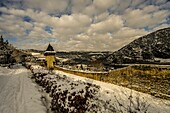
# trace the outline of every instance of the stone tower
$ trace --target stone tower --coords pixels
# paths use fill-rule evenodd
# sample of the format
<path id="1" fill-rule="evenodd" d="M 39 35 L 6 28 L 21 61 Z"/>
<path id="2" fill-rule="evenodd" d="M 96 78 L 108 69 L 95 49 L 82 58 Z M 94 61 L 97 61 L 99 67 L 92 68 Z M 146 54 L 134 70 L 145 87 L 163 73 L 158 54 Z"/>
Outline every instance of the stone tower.
<path id="1" fill-rule="evenodd" d="M 52 70 L 54 69 L 55 57 L 55 55 L 56 53 L 51 45 L 52 44 L 49 44 L 45 52 L 44 53 L 45 58 L 46 56 L 47 68 L 47 69 Z"/>

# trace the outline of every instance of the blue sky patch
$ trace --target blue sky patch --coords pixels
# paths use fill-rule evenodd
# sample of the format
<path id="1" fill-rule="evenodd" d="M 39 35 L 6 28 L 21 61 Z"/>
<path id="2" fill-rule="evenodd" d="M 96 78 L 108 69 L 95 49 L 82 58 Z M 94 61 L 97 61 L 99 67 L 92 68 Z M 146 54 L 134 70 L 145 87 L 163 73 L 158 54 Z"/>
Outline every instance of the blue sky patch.
<path id="1" fill-rule="evenodd" d="M 168 16 L 167 19 L 167 24 L 170 24 L 170 16 Z"/>
<path id="2" fill-rule="evenodd" d="M 49 26 L 45 26 L 44 30 L 49 33 L 52 34 L 52 30 L 53 28 Z"/>
<path id="3" fill-rule="evenodd" d="M 30 29 L 26 29 L 25 32 L 27 35 L 30 34 L 31 30 Z"/>
<path id="4" fill-rule="evenodd" d="M 30 22 L 32 22 L 32 19 L 28 16 L 24 16 L 23 19 L 23 21 Z"/>
<path id="5" fill-rule="evenodd" d="M 146 30 L 144 31 L 148 31 L 153 30 L 147 26 L 143 28 Z"/>
<path id="6" fill-rule="evenodd" d="M 8 40 L 9 43 L 13 43 L 17 42 L 17 38 L 15 37 L 7 37 L 3 39 Z"/>

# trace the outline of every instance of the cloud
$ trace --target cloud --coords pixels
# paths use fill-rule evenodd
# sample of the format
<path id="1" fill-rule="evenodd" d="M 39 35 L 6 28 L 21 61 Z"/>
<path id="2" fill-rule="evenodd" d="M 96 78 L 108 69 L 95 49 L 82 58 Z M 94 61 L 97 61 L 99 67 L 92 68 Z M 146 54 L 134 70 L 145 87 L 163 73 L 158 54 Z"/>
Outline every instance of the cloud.
<path id="1" fill-rule="evenodd" d="M 165 28 L 170 27 L 170 25 L 168 24 L 162 24 L 158 26 L 153 29 L 153 31 L 154 31 Z"/>
<path id="2" fill-rule="evenodd" d="M 14 36 L 12 35 L 14 35 L 18 37 L 24 36 L 25 32 L 24 33 L 24 29 L 30 29 L 32 28 L 32 24 L 29 24 L 31 23 L 21 21 L 22 19 L 17 17 L 13 15 L 1 15 L 0 20 L 0 26 L 1 24 L 0 28 L 1 30 L 8 33 L 8 35 Z"/>
<path id="3" fill-rule="evenodd" d="M 105 51 L 112 51 L 117 50 L 123 46 L 129 43 L 135 39 L 139 37 L 161 28 L 170 27 L 170 20 L 168 19 L 170 15 L 169 10 L 170 2 L 166 0 L 128 0 L 124 1 L 120 0 L 47 0 L 18 0 L 18 2 L 12 1 L 11 3 L 4 0 L 0 2 L 0 34 L 2 34 L 8 39 L 16 46 L 20 48 L 24 48 L 45 49 L 49 42 L 53 45 L 56 50 L 60 50 L 72 51 L 76 50 Z M 14 36 L 16 40 L 11 41 Z"/>
<path id="4" fill-rule="evenodd" d="M 123 27 L 123 28 L 119 30 L 119 31 L 114 34 L 114 37 L 120 39 L 128 39 L 133 40 L 137 37 L 144 35 L 147 33 L 149 33 L 142 29 L 134 29 L 127 27 Z"/>
<path id="5" fill-rule="evenodd" d="M 34 11 L 32 9 L 28 9 L 24 11 L 23 10 L 15 9 L 9 9 L 9 10 L 6 8 L 0 8 L 0 11 L 2 11 L 6 13 L 8 13 L 12 15 L 24 17 L 27 16 L 38 23 L 42 23 L 52 27 L 57 30 L 58 30 L 59 33 L 63 33 L 65 32 L 67 34 L 71 33 L 71 34 L 75 32 L 75 33 L 82 32 L 83 28 L 89 26 L 90 26 L 91 22 L 91 18 L 90 18 L 86 15 L 80 14 L 64 15 L 63 16 L 59 18 L 60 17 L 51 16 L 44 12 Z"/>
<path id="6" fill-rule="evenodd" d="M 131 6 L 136 7 L 140 5 L 145 3 L 146 0 L 132 0 L 131 5 Z"/>
<path id="7" fill-rule="evenodd" d="M 103 33 L 114 32 L 118 31 L 122 26 L 123 28 L 123 21 L 121 17 L 122 16 L 112 15 L 110 16 L 105 20 L 95 24 L 92 24 L 90 30 L 89 28 L 88 33 Z"/>
<path id="8" fill-rule="evenodd" d="M 143 10 L 144 13 L 151 13 L 156 12 L 160 9 L 159 8 L 158 6 L 151 5 L 146 6 Z"/>
<path id="9" fill-rule="evenodd" d="M 107 19 L 109 15 L 109 12 L 105 12 L 99 15 L 94 17 L 94 23 L 97 23 L 103 21 Z"/>
<path id="10" fill-rule="evenodd" d="M 84 10 L 86 10 L 84 9 L 93 3 L 92 0 L 72 0 L 72 13 L 80 13 Z"/>
<path id="11" fill-rule="evenodd" d="M 169 0 L 156 0 L 155 3 L 157 5 L 164 4 Z"/>
<path id="12" fill-rule="evenodd" d="M 162 4 L 159 6 L 163 9 L 170 9 L 170 2 L 166 2 L 168 3 Z"/>
<path id="13" fill-rule="evenodd" d="M 82 27 L 89 26 L 91 24 L 91 20 L 88 16 L 80 14 L 73 14 L 71 15 L 65 15 L 58 19 L 57 25 L 60 27 L 65 27 L 69 28 Z"/>
<path id="14" fill-rule="evenodd" d="M 148 32 L 145 31 L 141 29 L 134 29 L 126 27 L 125 27 L 114 33 L 114 35 L 110 33 L 101 34 L 95 33 L 97 34 L 89 34 L 91 35 L 85 34 L 80 34 L 68 39 L 67 40 L 66 42 L 61 40 L 59 41 L 61 42 L 57 43 L 56 49 L 63 50 L 71 51 L 74 50 L 92 51 L 114 51 L 119 49 L 122 47 L 119 45 L 125 45 L 129 43 L 135 39 L 148 33 Z"/>
<path id="15" fill-rule="evenodd" d="M 125 22 L 126 20 L 126 25 L 133 28 L 142 28 L 148 26 L 148 27 L 152 27 L 157 24 L 161 23 L 166 22 L 166 18 L 170 15 L 170 12 L 167 10 L 158 10 L 158 7 L 154 6 L 156 7 L 152 6 L 148 6 L 148 7 L 143 8 L 145 9 L 127 9 L 123 17 L 124 17 Z"/>
<path id="16" fill-rule="evenodd" d="M 106 11 L 110 8 L 114 6 L 116 6 L 117 2 L 117 0 L 104 0 L 106 1 L 100 0 L 94 0 L 91 4 L 84 8 L 84 9 L 81 13 L 91 16 L 96 16 Z"/>
<path id="17" fill-rule="evenodd" d="M 39 10 L 44 11 L 48 13 L 61 12 L 65 11 L 68 5 L 68 1 L 70 0 L 25 0 L 24 2 L 24 6 L 27 6 L 25 7 Z"/>

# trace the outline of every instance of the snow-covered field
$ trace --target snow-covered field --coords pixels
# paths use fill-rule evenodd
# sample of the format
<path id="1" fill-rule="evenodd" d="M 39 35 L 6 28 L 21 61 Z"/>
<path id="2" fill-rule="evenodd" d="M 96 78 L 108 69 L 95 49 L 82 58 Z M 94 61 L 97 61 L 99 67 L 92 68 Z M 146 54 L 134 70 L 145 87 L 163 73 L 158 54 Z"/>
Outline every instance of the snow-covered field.
<path id="1" fill-rule="evenodd" d="M 100 113 L 114 113 L 112 112 L 121 113 L 154 113 L 169 113 L 170 111 L 170 101 L 159 99 L 147 94 L 142 93 L 126 88 L 115 85 L 102 82 L 93 80 L 86 78 L 77 76 L 60 71 L 56 71 L 55 70 L 53 74 L 45 74 L 41 77 L 41 73 L 46 73 L 45 70 L 40 67 L 35 66 L 34 69 L 35 74 L 34 75 L 36 82 L 41 85 L 44 89 L 44 91 L 48 92 L 52 99 L 51 100 L 51 106 L 54 111 L 58 111 L 58 107 L 62 108 L 61 111 L 74 112 L 80 113 L 85 111 L 89 113 L 97 112 Z"/>
<path id="2" fill-rule="evenodd" d="M 60 111 L 63 113 L 71 112 L 74 113 L 95 113 L 93 112 L 100 113 L 131 113 L 147 113 L 170 113 L 170 101 L 159 99 L 149 95 L 131 90 L 130 89 L 111 84 L 106 83 L 89 79 L 82 77 L 77 76 L 60 71 L 55 71 L 51 74 L 48 74 L 48 71 L 38 66 L 32 66 L 34 73 L 31 77 L 33 81 L 28 77 L 31 75 L 30 71 L 20 66 L 16 66 L 12 69 L 8 69 L 0 66 L 0 113 L 46 113 L 48 108 L 48 113 L 52 113 Z M 35 82 L 41 86 L 39 88 L 35 83 Z"/>
<path id="3" fill-rule="evenodd" d="M 31 79 L 27 77 L 30 75 L 30 71 L 20 66 L 15 66 L 14 69 L 9 69 L 2 67 L 0 67 L 0 113 L 46 113 L 46 109 L 44 105 L 43 107 L 41 100 L 40 99 L 41 95 L 38 91 L 36 87 L 36 84 L 32 83 Z"/>

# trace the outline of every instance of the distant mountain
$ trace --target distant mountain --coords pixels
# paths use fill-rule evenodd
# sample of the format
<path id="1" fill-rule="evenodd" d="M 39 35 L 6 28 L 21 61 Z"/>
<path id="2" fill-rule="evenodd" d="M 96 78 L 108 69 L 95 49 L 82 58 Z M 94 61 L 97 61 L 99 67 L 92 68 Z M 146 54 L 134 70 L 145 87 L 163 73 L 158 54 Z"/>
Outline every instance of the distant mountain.
<path id="1" fill-rule="evenodd" d="M 87 52 L 83 51 L 84 52 L 78 51 L 73 51 L 71 52 L 56 52 L 56 56 L 63 59 L 67 59 L 64 63 L 64 64 L 73 65 L 80 64 L 84 64 L 88 65 L 93 63 L 92 62 L 96 61 L 98 59 L 102 58 L 106 56 L 108 56 L 109 52 L 99 52 L 85 51 Z"/>
<path id="2" fill-rule="evenodd" d="M 155 58 L 161 58 L 165 59 L 170 58 L 170 27 L 168 28 L 166 28 L 156 31 L 145 36 L 143 36 L 137 39 L 125 46 L 119 50 L 115 52 L 114 52 L 110 55 L 105 58 L 106 59 L 106 63 L 127 63 L 144 62 L 154 62 L 155 60 Z"/>
<path id="3" fill-rule="evenodd" d="M 28 52 L 39 53 L 44 53 L 45 51 L 46 50 L 42 50 L 30 49 L 26 49 L 22 51 Z"/>

